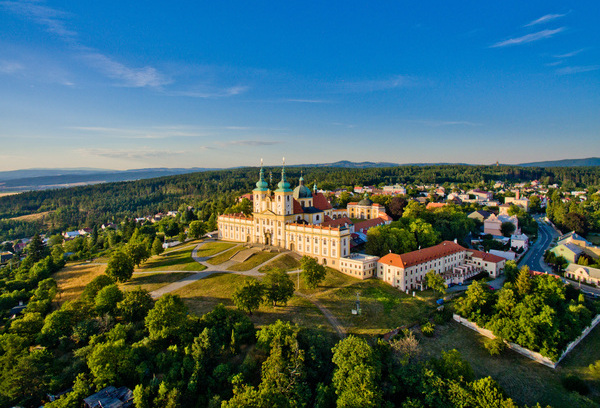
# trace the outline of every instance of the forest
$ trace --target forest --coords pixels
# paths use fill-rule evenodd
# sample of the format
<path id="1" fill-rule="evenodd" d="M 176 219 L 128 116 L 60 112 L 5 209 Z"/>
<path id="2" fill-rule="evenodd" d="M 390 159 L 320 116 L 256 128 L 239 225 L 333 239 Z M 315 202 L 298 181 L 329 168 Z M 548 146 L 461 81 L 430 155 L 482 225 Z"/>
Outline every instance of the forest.
<path id="1" fill-rule="evenodd" d="M 0 240 L 15 239 L 41 232 L 55 233 L 71 228 L 91 227 L 108 222 L 120 221 L 128 217 L 138 217 L 176 209 L 183 205 L 193 206 L 199 214 L 199 220 L 208 221 L 211 215 L 223 213 L 225 209 L 233 205 L 239 195 L 251 191 L 258 177 L 258 168 L 240 168 L 226 170 L 202 172 L 127 182 L 110 183 L 55 190 L 34 191 L 0 198 Z M 546 184 L 558 183 L 566 188 L 600 186 L 600 169 L 596 167 L 556 168 L 523 168 L 508 166 L 497 166 L 438 165 L 434 166 L 402 166 L 386 168 L 351 169 L 309 167 L 305 168 L 287 167 L 286 173 L 292 185 L 296 185 L 302 170 L 308 185 L 317 182 L 318 188 L 327 190 L 350 189 L 356 185 L 381 185 L 399 183 L 415 184 L 455 183 L 469 187 L 492 185 L 494 181 L 520 182 L 537 179 Z M 272 171 L 271 186 L 279 181 L 280 168 L 267 168 L 267 174 Z M 44 214 L 34 221 L 27 221 L 10 219 L 31 214 Z"/>

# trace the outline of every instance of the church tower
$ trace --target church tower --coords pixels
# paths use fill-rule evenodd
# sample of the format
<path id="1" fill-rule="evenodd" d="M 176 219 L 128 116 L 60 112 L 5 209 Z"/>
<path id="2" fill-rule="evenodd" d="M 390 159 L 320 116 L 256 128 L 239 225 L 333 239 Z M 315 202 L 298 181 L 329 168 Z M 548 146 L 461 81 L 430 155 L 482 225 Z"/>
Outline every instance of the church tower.
<path id="1" fill-rule="evenodd" d="M 292 194 L 293 192 L 289 183 L 286 179 L 285 170 L 285 159 L 284 157 L 283 162 L 281 181 L 278 183 L 278 187 L 275 191 L 275 205 L 273 211 L 278 215 L 286 216 L 293 214 L 293 209 Z"/>
<path id="2" fill-rule="evenodd" d="M 263 161 L 261 158 L 261 166 L 259 176 L 259 180 L 256 184 L 256 188 L 253 190 L 253 194 L 254 212 L 259 213 L 265 211 L 267 208 L 267 197 L 270 196 L 267 182 L 264 179 Z"/>

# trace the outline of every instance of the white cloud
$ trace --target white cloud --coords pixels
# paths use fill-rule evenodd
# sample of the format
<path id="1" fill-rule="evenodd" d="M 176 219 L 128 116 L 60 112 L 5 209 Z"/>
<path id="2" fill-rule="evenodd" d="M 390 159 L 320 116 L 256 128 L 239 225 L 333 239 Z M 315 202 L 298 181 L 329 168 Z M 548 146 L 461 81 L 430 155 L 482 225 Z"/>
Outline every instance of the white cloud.
<path id="1" fill-rule="evenodd" d="M 68 128 L 71 129 L 86 132 L 92 132 L 100 135 L 118 138 L 135 139 L 163 139 L 181 137 L 204 137 L 211 136 L 210 132 L 197 131 L 192 129 L 188 130 L 184 127 L 179 126 L 167 127 L 160 127 L 143 129 L 143 128 L 134 129 L 130 128 L 119 128 L 96 126 L 77 126 Z"/>
<path id="2" fill-rule="evenodd" d="M 567 53 L 559 55 L 554 55 L 555 58 L 569 58 L 574 56 L 577 55 L 585 50 L 586 49 L 580 49 Z"/>
<path id="3" fill-rule="evenodd" d="M 75 37 L 77 33 L 66 28 L 64 21 L 70 14 L 42 5 L 37 1 L 31 1 L 23 0 L 21 1 L 4 1 L 0 2 L 0 7 L 7 9 L 16 14 L 21 15 L 34 21 L 38 24 L 43 26 L 47 31 L 55 34 L 64 40 L 70 40 Z"/>
<path id="4" fill-rule="evenodd" d="M 565 30 L 565 27 L 558 27 L 560 28 L 550 30 L 548 29 L 533 33 L 529 34 L 519 37 L 506 40 L 493 44 L 490 48 L 504 47 L 507 46 L 523 44 L 533 42 L 552 37 L 552 36 Z"/>
<path id="5" fill-rule="evenodd" d="M 144 147 L 137 149 L 116 149 L 94 148 L 77 149 L 76 152 L 82 155 L 100 157 L 112 159 L 140 160 L 141 161 L 176 156 L 185 154 L 185 151 L 172 151 L 160 149 L 151 149 Z"/>
<path id="6" fill-rule="evenodd" d="M 158 87 L 170 83 L 170 80 L 167 79 L 153 67 L 133 68 L 128 67 L 100 53 L 95 52 L 84 55 L 84 59 L 92 66 L 105 74 L 109 77 L 120 81 L 123 86 L 130 87 Z"/>
<path id="7" fill-rule="evenodd" d="M 20 72 L 24 70 L 24 66 L 20 63 L 12 61 L 0 61 L 0 73 L 3 74 L 14 74 Z"/>
<path id="8" fill-rule="evenodd" d="M 409 120 L 409 122 L 419 123 L 424 125 L 433 127 L 450 126 L 481 126 L 481 124 L 473 122 L 461 120 L 448 121 L 434 120 Z"/>
<path id="9" fill-rule="evenodd" d="M 581 73 L 589 72 L 598 70 L 600 69 L 600 65 L 593 65 L 591 66 L 570 66 L 559 69 L 556 72 L 561 75 L 565 75 Z"/>
<path id="10" fill-rule="evenodd" d="M 379 91 L 402 88 L 414 85 L 415 83 L 414 79 L 408 76 L 401 75 L 397 75 L 387 79 L 355 81 L 340 81 L 334 85 L 335 90 L 340 92 L 363 93 Z"/>
<path id="11" fill-rule="evenodd" d="M 211 86 L 204 89 L 191 90 L 179 91 L 170 91 L 166 92 L 167 95 L 176 96 L 182 96 L 206 99 L 228 97 L 239 95 L 246 92 L 250 89 L 248 86 L 235 86 L 218 89 L 215 87 Z"/>
<path id="12" fill-rule="evenodd" d="M 282 142 L 278 141 L 271 141 L 251 140 L 237 140 L 235 141 L 231 141 L 222 143 L 218 143 L 221 145 L 228 146 L 265 146 L 279 144 Z"/>
<path id="13" fill-rule="evenodd" d="M 524 26 L 524 27 L 528 27 L 540 24 L 549 22 L 554 20 L 565 16 L 567 14 L 547 14 L 537 19 L 532 21 Z"/>

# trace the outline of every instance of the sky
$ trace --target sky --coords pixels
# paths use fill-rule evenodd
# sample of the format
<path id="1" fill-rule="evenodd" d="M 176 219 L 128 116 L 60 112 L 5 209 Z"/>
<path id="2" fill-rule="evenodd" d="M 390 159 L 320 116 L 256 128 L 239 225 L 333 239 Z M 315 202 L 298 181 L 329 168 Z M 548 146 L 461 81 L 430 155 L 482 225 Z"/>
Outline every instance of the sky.
<path id="1" fill-rule="evenodd" d="M 284 156 L 287 164 L 326 163 L 342 160 L 403 163 L 448 162 L 481 164 L 512 163 L 600 156 L 600 1 L 578 1 L 446 1 L 188 1 L 166 2 L 152 1 L 0 0 L 0 170 L 79 167 L 118 169 L 158 167 L 228 167 L 264 164 L 277 166 Z"/>

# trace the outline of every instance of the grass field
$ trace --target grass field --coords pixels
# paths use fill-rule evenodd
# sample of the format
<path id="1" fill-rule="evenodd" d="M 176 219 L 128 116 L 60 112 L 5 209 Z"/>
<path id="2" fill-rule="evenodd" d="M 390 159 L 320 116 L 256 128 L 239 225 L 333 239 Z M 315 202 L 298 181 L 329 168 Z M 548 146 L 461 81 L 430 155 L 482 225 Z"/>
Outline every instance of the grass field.
<path id="1" fill-rule="evenodd" d="M 166 252 L 161 255 L 152 257 L 138 268 L 136 271 L 141 271 L 145 272 L 152 271 L 164 271 L 168 270 L 179 271 L 201 271 L 207 268 L 199 263 L 192 258 L 191 254 L 196 245 L 192 244 L 193 245 L 186 245 Z"/>
<path id="2" fill-rule="evenodd" d="M 234 243 L 222 242 L 210 242 L 203 245 L 197 252 L 197 257 L 209 257 L 233 247 L 238 245 Z"/>
<path id="3" fill-rule="evenodd" d="M 191 284 L 172 293 L 180 296 L 193 313 L 200 315 L 207 313 L 220 303 L 229 308 L 235 308 L 231 298 L 232 294 L 237 286 L 248 280 L 256 278 L 233 274 L 215 274 Z M 295 296 L 284 306 L 275 307 L 263 305 L 249 318 L 259 327 L 273 323 L 278 320 L 291 321 L 301 326 L 320 329 L 326 332 L 332 333 L 333 329 L 316 306 L 301 297 Z"/>
<path id="4" fill-rule="evenodd" d="M 239 246 L 235 246 L 231 248 L 214 256 L 207 260 L 207 263 L 214 265 L 219 265 L 225 262 L 226 262 L 234 255 L 242 249 L 243 248 Z"/>
<path id="5" fill-rule="evenodd" d="M 437 356 L 442 351 L 457 349 L 461 354 L 471 365 L 477 377 L 492 376 L 508 394 L 512 398 L 520 405 L 526 404 L 532 406 L 539 401 L 542 406 L 550 405 L 555 408 L 590 407 L 598 405 L 586 403 L 577 394 L 567 391 L 561 384 L 561 378 L 571 373 L 577 374 L 583 378 L 587 375 L 587 366 L 600 358 L 600 327 L 595 328 L 555 370 L 544 366 L 526 358 L 510 350 L 506 350 L 502 355 L 493 357 L 488 354 L 484 347 L 484 337 L 473 331 L 453 321 L 445 325 L 436 327 L 436 333 L 434 337 L 420 339 L 420 345 L 426 356 Z M 597 394 L 592 397 L 598 402 Z"/>
<path id="6" fill-rule="evenodd" d="M 84 264 L 77 263 L 68 265 L 53 276 L 57 283 L 58 287 L 58 294 L 56 300 L 61 304 L 69 300 L 73 300 L 79 297 L 83 291 L 84 287 L 96 277 L 104 273 L 107 265 Z"/>
<path id="7" fill-rule="evenodd" d="M 38 213 L 25 215 L 17 217 L 11 218 L 11 220 L 32 222 L 41 219 L 47 215 L 51 213 L 51 211 L 45 211 L 47 212 L 42 212 Z"/>
<path id="8" fill-rule="evenodd" d="M 263 252 L 259 252 L 254 254 L 249 258 L 245 261 L 238 264 L 235 264 L 229 267 L 228 270 L 233 271 L 247 271 L 252 269 L 271 259 L 277 255 L 277 253 Z"/>
<path id="9" fill-rule="evenodd" d="M 600 235 L 596 234 L 588 234 L 586 237 L 586 239 L 592 243 L 594 245 L 600 245 Z"/>
<path id="10" fill-rule="evenodd" d="M 285 254 L 260 267 L 258 271 L 264 273 L 268 271 L 273 269 L 278 268 L 284 271 L 290 271 L 295 270 L 300 268 L 300 263 L 298 260 L 287 254 Z"/>
<path id="11" fill-rule="evenodd" d="M 381 281 L 372 279 L 366 280 L 360 280 L 350 277 L 332 269 L 328 269 L 326 280 L 315 290 L 301 289 L 302 293 L 311 295 L 334 314 L 350 334 L 369 335 L 383 334 L 395 328 L 405 325 L 410 326 L 429 316 L 434 311 L 433 294 L 429 291 L 421 292 L 414 298 L 403 293 Z M 358 292 L 361 307 L 362 315 L 352 315 L 351 311 L 355 305 Z"/>
<path id="12" fill-rule="evenodd" d="M 132 280 L 120 285 L 121 290 L 131 290 L 140 287 L 150 292 L 151 292 L 169 284 L 194 274 L 195 273 L 180 272 L 175 273 L 164 273 L 142 274 L 133 275 Z"/>

